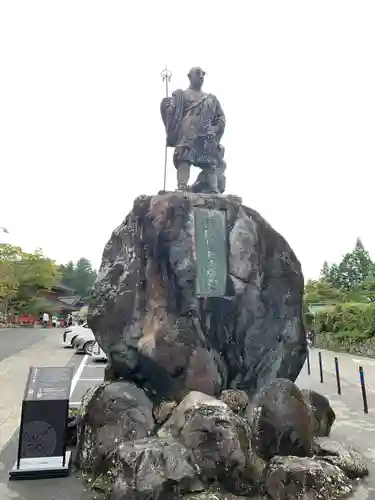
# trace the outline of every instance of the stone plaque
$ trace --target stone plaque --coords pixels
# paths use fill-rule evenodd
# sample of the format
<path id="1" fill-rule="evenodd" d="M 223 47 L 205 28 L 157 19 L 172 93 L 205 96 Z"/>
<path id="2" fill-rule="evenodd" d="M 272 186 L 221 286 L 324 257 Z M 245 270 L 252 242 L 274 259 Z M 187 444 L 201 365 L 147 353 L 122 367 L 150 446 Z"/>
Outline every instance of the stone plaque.
<path id="1" fill-rule="evenodd" d="M 73 367 L 31 367 L 23 401 L 19 438 L 18 461 L 28 458 L 55 457 L 65 457 L 66 445 L 65 446 L 69 403 L 70 389 L 73 376 Z"/>
<path id="2" fill-rule="evenodd" d="M 227 235 L 226 212 L 224 211 L 196 207 L 194 211 L 195 237 L 195 253 L 197 269 L 196 284 L 196 293 L 197 297 L 221 297 L 226 295 L 228 263 L 228 244 Z"/>

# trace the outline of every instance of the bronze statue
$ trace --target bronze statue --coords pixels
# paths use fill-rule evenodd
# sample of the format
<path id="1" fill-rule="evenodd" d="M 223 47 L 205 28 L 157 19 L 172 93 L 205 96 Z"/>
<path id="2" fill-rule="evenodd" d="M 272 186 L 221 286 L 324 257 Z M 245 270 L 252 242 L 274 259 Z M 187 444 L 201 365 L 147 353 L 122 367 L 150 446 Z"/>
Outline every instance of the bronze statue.
<path id="1" fill-rule="evenodd" d="M 225 130 L 225 117 L 219 101 L 214 95 L 202 92 L 205 73 L 201 68 L 195 67 L 189 71 L 188 76 L 190 83 L 188 90 L 177 90 L 173 93 L 171 98 L 163 98 L 161 105 L 161 114 L 166 129 L 167 139 L 167 146 L 175 148 L 173 160 L 177 171 L 177 178 L 178 190 L 187 191 L 191 164 L 202 169 L 196 181 L 189 189 L 194 192 L 221 193 L 225 191 L 225 180 L 224 171 L 226 167 L 224 160 L 224 148 L 219 144 Z"/>

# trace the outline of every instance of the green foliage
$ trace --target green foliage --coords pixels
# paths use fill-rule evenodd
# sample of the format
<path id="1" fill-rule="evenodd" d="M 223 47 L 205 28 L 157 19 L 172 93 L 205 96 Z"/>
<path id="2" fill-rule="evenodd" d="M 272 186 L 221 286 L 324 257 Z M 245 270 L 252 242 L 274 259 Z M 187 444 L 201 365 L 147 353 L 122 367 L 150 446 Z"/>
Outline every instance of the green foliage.
<path id="1" fill-rule="evenodd" d="M 352 252 L 345 254 L 342 260 L 339 264 L 333 264 L 332 266 L 328 266 L 327 262 L 324 263 L 321 273 L 322 278 L 330 283 L 335 289 L 351 290 L 370 276 L 374 268 L 374 265 L 368 253 L 365 249 L 360 239 L 358 238 L 354 249 Z"/>
<path id="2" fill-rule="evenodd" d="M 342 290 L 336 289 L 332 284 L 327 281 L 322 279 L 323 280 L 310 280 L 306 283 L 305 290 L 305 301 L 308 305 L 325 303 L 323 304 L 336 304 L 344 302 L 346 297 Z"/>
<path id="3" fill-rule="evenodd" d="M 62 276 L 61 281 L 66 286 L 75 290 L 80 296 L 87 297 L 90 295 L 92 287 L 97 275 L 96 271 L 92 267 L 91 262 L 85 258 L 81 258 L 75 264 L 71 261 L 66 264 L 60 266 L 60 271 Z"/>
<path id="4" fill-rule="evenodd" d="M 315 330 L 317 334 L 330 333 L 339 338 L 345 338 L 349 337 L 355 339 L 369 338 L 375 336 L 375 304 L 346 303 L 336 306 L 330 310 L 317 312 L 315 316 Z"/>
<path id="5" fill-rule="evenodd" d="M 354 344 L 364 344 L 367 339 L 375 338 L 375 266 L 359 238 L 352 252 L 346 253 L 340 263 L 329 266 L 325 261 L 321 271 L 321 279 L 316 281 L 309 281 L 305 288 L 305 302 L 310 306 L 317 304 L 325 304 L 325 308 L 321 310 L 315 310 L 314 315 L 313 327 L 319 338 L 324 339 L 324 346 L 345 346 L 351 349 Z"/>
<path id="6" fill-rule="evenodd" d="M 371 275 L 360 283 L 355 285 L 349 293 L 347 298 L 352 302 L 375 303 L 375 276 Z"/>
<path id="7" fill-rule="evenodd" d="M 56 304 L 50 301 L 43 297 L 39 296 L 33 296 L 24 301 L 18 301 L 18 309 L 27 314 L 36 315 L 40 314 L 42 312 L 46 312 L 52 315 L 57 313 L 58 311 Z"/>
<path id="8" fill-rule="evenodd" d="M 17 271 L 17 266 L 22 259 L 22 252 L 21 248 L 6 244 L 0 244 L 0 302 L 2 303 L 4 312 L 7 313 L 10 300 L 12 300 L 17 294 L 20 285 L 19 274 Z"/>
<path id="9" fill-rule="evenodd" d="M 10 305 L 15 309 L 32 310 L 34 313 L 37 306 L 37 299 L 42 300 L 40 294 L 42 290 L 50 290 L 52 286 L 58 282 L 60 278 L 60 274 L 57 266 L 52 260 L 45 257 L 39 249 L 34 253 L 26 253 L 19 247 L 7 244 L 0 244 L 0 299 L 2 302 L 5 313 Z"/>

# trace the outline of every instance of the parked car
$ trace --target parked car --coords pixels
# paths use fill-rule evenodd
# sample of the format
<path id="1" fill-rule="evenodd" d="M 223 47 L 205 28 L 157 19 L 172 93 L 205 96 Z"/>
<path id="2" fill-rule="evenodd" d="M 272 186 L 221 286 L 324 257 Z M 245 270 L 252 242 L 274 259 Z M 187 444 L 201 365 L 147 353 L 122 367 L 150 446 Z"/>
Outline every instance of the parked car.
<path id="1" fill-rule="evenodd" d="M 82 353 L 88 354 L 90 349 L 92 349 L 94 344 L 95 344 L 96 340 L 93 333 L 91 329 L 88 328 L 82 331 L 81 331 L 79 335 L 74 338 L 73 342 L 73 346 L 78 353 Z"/>
<path id="2" fill-rule="evenodd" d="M 95 342 L 92 346 L 88 346 L 88 352 L 87 352 L 94 360 L 101 361 L 107 361 L 108 359 L 106 354 L 101 348 L 98 343 L 99 342 Z"/>
<path id="3" fill-rule="evenodd" d="M 86 321 L 83 325 L 77 326 L 73 326 L 69 327 L 64 330 L 62 338 L 63 338 L 63 343 L 64 347 L 73 347 L 73 345 L 75 341 L 78 336 L 86 335 L 86 332 L 91 332 L 93 338 L 93 334 L 90 328 L 88 326 Z"/>

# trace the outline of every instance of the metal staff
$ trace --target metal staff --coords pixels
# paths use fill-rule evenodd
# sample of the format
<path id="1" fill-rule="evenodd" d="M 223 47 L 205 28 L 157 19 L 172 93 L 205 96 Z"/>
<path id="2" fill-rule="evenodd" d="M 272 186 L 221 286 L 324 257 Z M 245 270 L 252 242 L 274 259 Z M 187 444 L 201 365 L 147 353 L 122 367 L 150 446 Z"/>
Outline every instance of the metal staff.
<path id="1" fill-rule="evenodd" d="M 167 97 L 169 97 L 169 90 L 168 85 L 171 80 L 172 75 L 171 71 L 167 70 L 167 64 L 165 68 L 161 73 L 162 81 L 165 82 L 166 96 Z M 164 178 L 163 189 L 165 192 L 166 188 L 166 183 L 167 163 L 167 144 L 166 142 L 165 151 L 164 174 Z"/>

